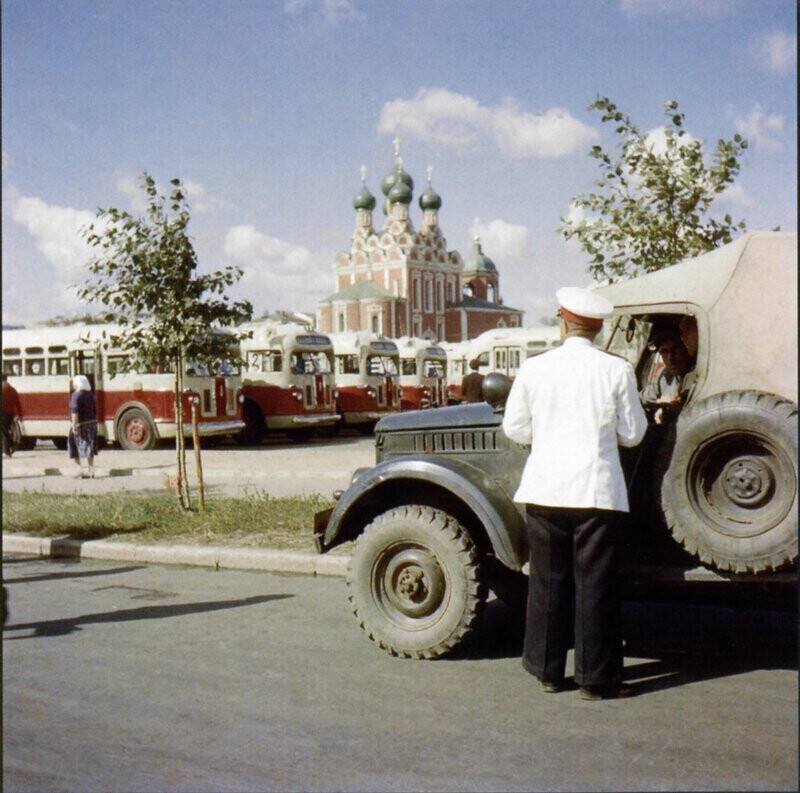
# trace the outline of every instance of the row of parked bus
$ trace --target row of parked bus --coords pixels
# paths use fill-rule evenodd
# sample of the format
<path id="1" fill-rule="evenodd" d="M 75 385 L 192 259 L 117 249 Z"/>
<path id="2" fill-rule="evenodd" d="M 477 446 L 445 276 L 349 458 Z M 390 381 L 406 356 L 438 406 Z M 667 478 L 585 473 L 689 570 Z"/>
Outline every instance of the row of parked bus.
<path id="1" fill-rule="evenodd" d="M 277 323 L 269 320 L 253 322 L 241 327 L 251 335 L 232 348 L 230 360 L 221 361 L 211 370 L 189 360 L 185 365 L 183 398 L 187 417 L 194 401 L 198 431 L 205 438 L 231 436 L 242 444 L 257 443 L 269 434 L 280 433 L 301 441 L 316 433 L 331 434 L 346 426 L 368 434 L 380 418 L 388 413 L 457 404 L 461 401 L 460 383 L 472 360 L 477 360 L 480 372 L 498 371 L 513 377 L 523 360 L 558 344 L 558 328 L 496 328 L 469 342 L 435 344 L 413 336 L 390 339 L 366 331 L 324 334 L 297 323 Z M 130 370 L 124 352 L 107 344 L 117 328 L 107 324 L 7 330 L 3 333 L 2 370 L 19 395 L 18 424 L 22 447 L 32 447 L 37 439 L 50 439 L 63 448 L 69 427 L 68 400 L 71 379 L 78 373 L 88 376 L 96 395 L 99 437 L 127 449 L 151 449 L 161 440 L 175 438 L 174 372 Z"/>

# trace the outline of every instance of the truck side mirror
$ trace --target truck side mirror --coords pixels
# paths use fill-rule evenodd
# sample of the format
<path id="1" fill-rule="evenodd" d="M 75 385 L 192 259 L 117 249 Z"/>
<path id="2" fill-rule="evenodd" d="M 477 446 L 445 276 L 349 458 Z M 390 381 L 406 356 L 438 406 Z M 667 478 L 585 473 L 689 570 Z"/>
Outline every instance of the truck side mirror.
<path id="1" fill-rule="evenodd" d="M 482 396 L 484 400 L 492 406 L 495 410 L 502 409 L 506 401 L 512 386 L 512 380 L 502 373 L 494 372 L 485 376 L 482 385 Z"/>

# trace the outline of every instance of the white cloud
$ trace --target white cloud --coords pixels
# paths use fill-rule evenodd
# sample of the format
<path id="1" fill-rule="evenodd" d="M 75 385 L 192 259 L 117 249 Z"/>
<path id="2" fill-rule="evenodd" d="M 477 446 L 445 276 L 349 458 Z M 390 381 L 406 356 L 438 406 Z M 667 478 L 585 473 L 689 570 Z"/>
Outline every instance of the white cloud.
<path id="1" fill-rule="evenodd" d="M 620 9 L 624 15 L 628 17 L 663 14 L 674 16 L 714 17 L 723 15 L 731 10 L 737 3 L 733 0 L 620 0 Z"/>
<path id="2" fill-rule="evenodd" d="M 474 148 L 487 141 L 496 146 L 501 153 L 512 158 L 548 158 L 565 156 L 585 149 L 588 144 L 599 137 L 594 129 L 573 117 L 565 108 L 552 108 L 539 115 L 522 110 L 514 100 L 508 99 L 498 106 L 482 106 L 475 98 L 439 88 L 421 88 L 412 100 L 399 99 L 385 103 L 381 111 L 378 128 L 380 133 L 406 133 L 425 141 L 455 148 Z"/>
<path id="3" fill-rule="evenodd" d="M 797 36 L 780 31 L 775 31 L 762 34 L 755 39 L 750 47 L 750 53 L 755 63 L 761 68 L 768 71 L 772 71 L 785 75 L 791 74 L 796 70 L 797 48 Z"/>
<path id="4" fill-rule="evenodd" d="M 54 266 L 60 278 L 67 284 L 82 281 L 87 272 L 86 268 L 90 257 L 90 250 L 81 234 L 81 229 L 92 223 L 96 219 L 92 211 L 49 205 L 39 198 L 19 196 L 10 206 L 10 216 L 18 223 L 24 226 L 34 239 L 37 248 L 49 263 Z"/>
<path id="5" fill-rule="evenodd" d="M 531 257 L 529 242 L 529 231 L 526 226 L 509 223 L 500 219 L 495 219 L 486 224 L 476 218 L 471 231 L 479 235 L 484 253 L 492 259 L 501 269 L 504 262 L 511 261 L 518 262 L 529 261 Z"/>
<path id="6" fill-rule="evenodd" d="M 316 301 L 330 290 L 330 268 L 321 264 L 307 248 L 287 242 L 260 232 L 250 225 L 239 225 L 230 229 L 225 238 L 224 251 L 244 272 L 237 288 L 253 303 L 256 313 L 266 308 L 271 310 L 291 308 L 313 308 Z"/>
<path id="7" fill-rule="evenodd" d="M 771 151 L 776 151 L 783 148 L 782 138 L 784 127 L 784 116 L 779 114 L 765 114 L 760 105 L 756 105 L 747 117 L 735 119 L 735 129 L 747 138 L 749 143 L 758 148 Z"/>
<path id="8" fill-rule="evenodd" d="M 308 11 L 316 14 L 329 25 L 334 27 L 344 20 L 355 18 L 356 10 L 354 0 L 285 0 L 284 9 L 286 13 L 293 17 L 298 17 Z"/>
<path id="9" fill-rule="evenodd" d="M 727 206 L 738 209 L 746 209 L 755 206 L 755 202 L 752 197 L 748 194 L 741 184 L 733 184 L 717 197 L 716 202 L 721 206 Z"/>

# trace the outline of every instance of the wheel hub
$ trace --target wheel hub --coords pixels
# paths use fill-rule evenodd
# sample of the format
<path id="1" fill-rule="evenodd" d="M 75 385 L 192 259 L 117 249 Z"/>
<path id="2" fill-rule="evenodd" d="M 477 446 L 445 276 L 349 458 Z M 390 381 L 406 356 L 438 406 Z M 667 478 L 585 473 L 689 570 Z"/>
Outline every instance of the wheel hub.
<path id="1" fill-rule="evenodd" d="M 730 500 L 739 506 L 748 507 L 755 507 L 762 503 L 772 491 L 774 485 L 774 481 L 771 469 L 757 458 L 752 456 L 743 456 L 730 461 L 725 468 L 722 478 L 724 491 Z"/>
<path id="2" fill-rule="evenodd" d="M 141 421 L 135 419 L 128 422 L 126 429 L 126 435 L 130 441 L 137 444 L 142 443 L 145 438 L 146 433 L 144 425 Z"/>
<path id="3" fill-rule="evenodd" d="M 444 601 L 446 590 L 446 582 L 444 574 L 435 556 L 427 549 L 416 546 L 396 550 L 387 561 L 380 577 L 381 600 L 403 619 L 408 618 L 419 619 L 434 614 Z"/>

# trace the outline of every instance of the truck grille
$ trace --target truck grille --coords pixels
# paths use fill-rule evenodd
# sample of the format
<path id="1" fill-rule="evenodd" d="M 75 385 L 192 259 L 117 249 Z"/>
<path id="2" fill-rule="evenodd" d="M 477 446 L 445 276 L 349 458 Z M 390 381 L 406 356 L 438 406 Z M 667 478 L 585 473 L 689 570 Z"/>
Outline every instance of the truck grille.
<path id="1" fill-rule="evenodd" d="M 425 453 L 469 452 L 484 452 L 497 450 L 497 431 L 482 431 L 452 431 L 417 433 L 413 433 L 413 451 Z"/>

